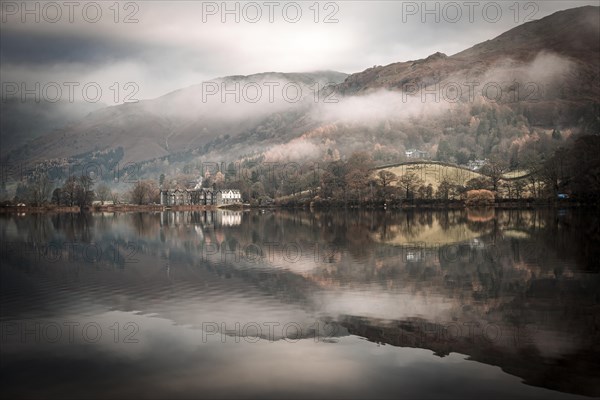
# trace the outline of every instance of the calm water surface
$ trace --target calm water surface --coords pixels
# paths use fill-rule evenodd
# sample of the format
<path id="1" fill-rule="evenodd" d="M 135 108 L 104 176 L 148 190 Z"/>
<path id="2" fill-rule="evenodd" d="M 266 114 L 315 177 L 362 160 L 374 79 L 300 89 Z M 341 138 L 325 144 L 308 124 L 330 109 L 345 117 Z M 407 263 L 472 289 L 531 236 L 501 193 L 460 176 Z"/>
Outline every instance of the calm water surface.
<path id="1" fill-rule="evenodd" d="M 0 216 L 1 265 L 0 320 L 1 326 L 0 391 L 5 398 L 100 398 L 133 396 L 147 398 L 324 398 L 573 398 L 600 396 L 600 217 L 597 210 L 468 210 L 436 212 L 304 211 L 252 211 L 22 215 Z"/>

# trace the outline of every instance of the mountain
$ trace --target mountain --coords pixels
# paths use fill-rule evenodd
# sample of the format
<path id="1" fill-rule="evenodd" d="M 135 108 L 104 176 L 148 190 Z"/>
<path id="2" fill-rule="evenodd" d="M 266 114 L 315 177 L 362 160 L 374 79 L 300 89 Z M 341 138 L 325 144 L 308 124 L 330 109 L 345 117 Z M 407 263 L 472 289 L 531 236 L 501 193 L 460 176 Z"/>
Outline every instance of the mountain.
<path id="1" fill-rule="evenodd" d="M 377 162 L 401 161 L 407 148 L 419 148 L 441 161 L 463 163 L 467 160 L 494 155 L 505 157 L 515 167 L 536 153 L 558 146 L 561 139 L 580 132 L 595 133 L 600 129 L 600 8 L 588 6 L 561 11 L 536 21 L 526 23 L 452 56 L 436 53 L 424 59 L 375 67 L 350 75 L 329 71 L 300 74 L 272 73 L 220 78 L 170 93 L 156 99 L 110 107 L 93 112 L 76 123 L 37 138 L 4 156 L 3 161 L 30 164 L 49 159 L 69 158 L 81 161 L 118 148 L 123 153 L 120 162 L 153 163 L 151 174 L 180 162 L 178 168 L 199 158 L 230 161 L 247 156 L 261 156 L 268 160 L 332 160 L 357 149 L 369 151 Z M 219 96 L 238 85 L 239 100 L 232 93 Z M 275 87 L 273 99 L 269 95 L 270 87 Z M 255 90 L 263 90 L 257 102 Z M 301 94 L 298 99 L 294 93 L 299 87 Z"/>
<path id="2" fill-rule="evenodd" d="M 41 101 L 37 103 L 33 99 L 24 102 L 17 98 L 8 98 L 3 100 L 1 104 L 0 133 L 0 152 L 3 156 L 32 140 L 56 129 L 61 129 L 68 125 L 79 121 L 91 112 L 98 110 L 107 106 L 97 103 L 59 101 L 55 103 Z"/>
<path id="3" fill-rule="evenodd" d="M 591 102 L 598 102 L 600 98 L 600 8 L 588 6 L 559 12 L 542 19 L 526 23 L 508 31 L 495 38 L 476 45 L 452 56 L 436 53 L 422 60 L 396 63 L 387 66 L 375 67 L 350 76 L 336 88 L 338 92 L 345 95 L 368 92 L 377 89 L 402 90 L 413 86 L 458 83 L 464 89 L 463 98 L 468 94 L 466 82 L 483 81 L 510 84 L 520 80 L 525 93 L 521 93 L 521 102 L 528 93 L 531 98 L 539 96 L 542 100 L 558 102 L 572 102 L 579 106 Z M 535 84 L 526 89 L 523 85 L 527 83 Z"/>
<path id="4" fill-rule="evenodd" d="M 299 103 L 304 103 L 315 95 L 319 88 L 343 81 L 347 74 L 331 71 L 321 71 L 310 73 L 281 73 L 273 72 L 244 76 L 234 76 L 219 78 L 173 92 L 152 100 L 146 100 L 109 107 L 92 112 L 77 122 L 39 137 L 11 152 L 4 159 L 9 162 L 21 162 L 25 164 L 51 159 L 75 157 L 93 152 L 100 152 L 120 147 L 124 148 L 123 164 L 161 157 L 189 149 L 201 148 L 218 138 L 235 136 L 250 129 L 258 129 L 267 120 L 277 120 L 277 114 L 288 112 Z M 297 93 L 303 97 L 295 103 Z"/>

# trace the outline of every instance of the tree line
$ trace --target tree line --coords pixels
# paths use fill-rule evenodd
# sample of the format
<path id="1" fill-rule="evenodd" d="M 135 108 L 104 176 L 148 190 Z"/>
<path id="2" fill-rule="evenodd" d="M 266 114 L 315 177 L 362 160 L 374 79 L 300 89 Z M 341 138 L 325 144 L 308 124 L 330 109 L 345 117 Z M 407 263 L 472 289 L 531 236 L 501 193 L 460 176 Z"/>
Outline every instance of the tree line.
<path id="1" fill-rule="evenodd" d="M 54 185 L 43 172 L 33 171 L 25 181 L 18 184 L 13 202 L 37 206 L 48 204 L 85 207 L 90 206 L 94 200 L 104 203 L 128 202 L 134 204 L 160 203 L 160 189 L 177 188 L 192 188 L 198 185 L 215 189 L 229 188 L 240 190 L 245 201 L 253 205 L 302 203 L 308 201 L 336 204 L 393 204 L 397 202 L 449 202 L 466 200 L 468 192 L 486 190 L 493 193 L 495 201 L 532 199 L 556 199 L 559 194 L 584 202 L 597 202 L 600 198 L 600 135 L 589 135 L 579 137 L 566 145 L 559 147 L 549 156 L 532 156 L 526 163 L 526 175 L 518 179 L 507 178 L 506 174 L 510 169 L 510 160 L 492 157 L 482 169 L 479 177 L 460 183 L 446 179 L 431 183 L 426 182 L 413 172 L 408 172 L 398 175 L 386 169 L 376 170 L 371 153 L 356 152 L 345 158 L 323 163 L 314 168 L 299 168 L 288 174 L 265 173 L 260 167 L 260 160 L 245 166 L 246 173 L 240 174 L 233 163 L 219 171 L 202 173 L 191 168 L 175 176 L 160 175 L 158 181 L 151 179 L 138 180 L 132 183 L 130 189 L 124 193 L 119 193 L 103 182 L 97 182 L 86 176 L 71 176 L 61 185 Z"/>

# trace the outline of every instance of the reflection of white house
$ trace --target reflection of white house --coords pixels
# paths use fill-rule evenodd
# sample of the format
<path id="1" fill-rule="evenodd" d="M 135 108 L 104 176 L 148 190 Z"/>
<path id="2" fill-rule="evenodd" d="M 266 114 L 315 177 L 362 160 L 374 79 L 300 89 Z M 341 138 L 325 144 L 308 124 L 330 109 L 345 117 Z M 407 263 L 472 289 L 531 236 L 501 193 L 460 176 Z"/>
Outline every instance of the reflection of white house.
<path id="1" fill-rule="evenodd" d="M 473 238 L 470 243 L 471 250 L 472 249 L 484 249 L 485 247 L 485 243 L 481 240 L 478 238 Z"/>
<path id="2" fill-rule="evenodd" d="M 428 152 L 415 149 L 410 149 L 405 151 L 405 155 L 407 158 L 420 159 L 425 159 L 429 157 L 429 153 Z"/>
<path id="3" fill-rule="evenodd" d="M 219 226 L 228 226 L 226 227 L 236 226 L 240 225 L 242 220 L 242 213 L 238 212 L 228 211 L 220 211 L 216 216 L 216 225 Z"/>
<path id="4" fill-rule="evenodd" d="M 240 204 L 242 201 L 240 191 L 235 189 L 216 190 L 203 188 L 197 189 L 176 189 L 160 190 L 160 199 L 161 205 L 167 206 L 184 205 L 217 205 Z"/>
<path id="5" fill-rule="evenodd" d="M 408 251 L 406 254 L 406 261 L 409 262 L 413 262 L 420 261 L 422 257 L 422 255 L 420 252 L 412 251 Z"/>
<path id="6" fill-rule="evenodd" d="M 161 212 L 160 216 L 161 226 L 183 226 L 188 225 L 193 226 L 197 234 L 203 235 L 203 228 L 210 227 L 228 227 L 241 225 L 243 212 L 228 210 L 217 210 L 215 211 L 171 211 Z"/>

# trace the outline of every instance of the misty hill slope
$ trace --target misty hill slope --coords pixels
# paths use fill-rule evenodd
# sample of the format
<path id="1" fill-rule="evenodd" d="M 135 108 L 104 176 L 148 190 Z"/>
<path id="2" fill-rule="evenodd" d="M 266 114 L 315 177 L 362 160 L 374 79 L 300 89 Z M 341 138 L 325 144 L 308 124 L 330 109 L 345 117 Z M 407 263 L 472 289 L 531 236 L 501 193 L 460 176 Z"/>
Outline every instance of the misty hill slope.
<path id="1" fill-rule="evenodd" d="M 231 160 L 249 154 L 263 154 L 266 160 L 332 160 L 358 149 L 371 152 L 377 162 L 395 162 L 404 158 L 404 150 L 412 147 L 427 151 L 441 161 L 458 162 L 497 154 L 515 164 L 546 146 L 533 143 L 544 138 L 544 130 L 560 129 L 569 132 L 597 128 L 600 98 L 600 7 L 582 7 L 558 12 L 542 19 L 524 24 L 452 56 L 436 53 L 424 59 L 371 68 L 349 76 L 334 72 L 319 72 L 303 74 L 264 73 L 245 77 L 239 76 L 214 79 L 212 89 L 225 82 L 229 88 L 236 84 L 249 88 L 248 96 L 237 101 L 230 95 L 224 101 L 219 95 L 211 96 L 205 101 L 206 83 L 173 92 L 157 99 L 111 107 L 94 112 L 76 124 L 41 137 L 11 153 L 3 161 L 31 163 L 47 159 L 73 157 L 93 151 L 123 148 L 123 163 L 157 160 L 187 152 L 187 159 L 178 156 L 177 162 L 192 162 L 194 157 Z M 418 92 L 405 94 L 408 89 L 441 86 L 455 84 L 462 88 L 455 101 L 423 101 Z M 302 101 L 291 101 L 282 97 L 282 87 L 291 83 L 302 86 Z M 315 84 L 320 88 L 331 82 L 336 83 L 325 90 L 337 101 L 329 104 L 323 95 L 315 102 Z M 481 92 L 484 86 L 491 83 L 501 88 L 500 96 L 492 100 Z M 251 86 L 257 84 L 264 89 L 261 100 L 253 103 Z M 274 82 L 279 84 L 274 101 L 269 101 L 266 84 Z M 475 97 L 471 98 L 466 82 L 476 82 Z M 543 133 L 533 132 L 538 127 Z"/>
<path id="2" fill-rule="evenodd" d="M 124 151 L 124 162 L 136 162 L 161 157 L 193 148 L 200 148 L 220 137 L 231 137 L 260 126 L 262 122 L 280 113 L 285 113 L 303 101 L 282 101 L 282 95 L 295 100 L 298 92 L 306 99 L 310 99 L 319 88 L 343 81 L 347 74 L 331 71 L 319 71 L 312 73 L 263 73 L 247 76 L 235 76 L 220 78 L 169 93 L 156 99 L 124 104 L 105 108 L 91 113 L 76 123 L 38 138 L 10 153 L 5 159 L 12 162 L 30 163 L 43 160 L 72 157 L 86 153 L 122 147 Z M 224 95 L 226 89 L 238 93 L 238 98 L 233 94 Z"/>
<path id="3" fill-rule="evenodd" d="M 390 65 L 370 68 L 360 73 L 353 74 L 337 87 L 337 91 L 343 94 L 353 94 L 383 88 L 392 90 L 405 88 L 410 84 L 420 84 L 429 85 L 455 79 L 471 79 L 480 78 L 493 67 L 515 67 L 534 62 L 540 53 L 554 54 L 574 63 L 581 69 L 582 77 L 591 79 L 585 87 L 592 95 L 599 96 L 600 48 L 600 8 L 589 6 L 558 12 L 542 19 L 526 23 L 508 31 L 495 38 L 476 45 L 450 57 L 438 52 L 422 60 L 394 63 Z M 554 65 L 542 65 L 551 70 Z"/>
<path id="4" fill-rule="evenodd" d="M 0 133 L 0 152 L 2 156 L 32 140 L 55 129 L 61 129 L 70 124 L 77 122 L 90 113 L 106 106 L 96 103 L 71 103 L 65 100 L 54 103 L 48 102 L 42 102 L 36 103 L 34 99 L 24 102 L 17 98 L 3 99 L 1 104 Z"/>

